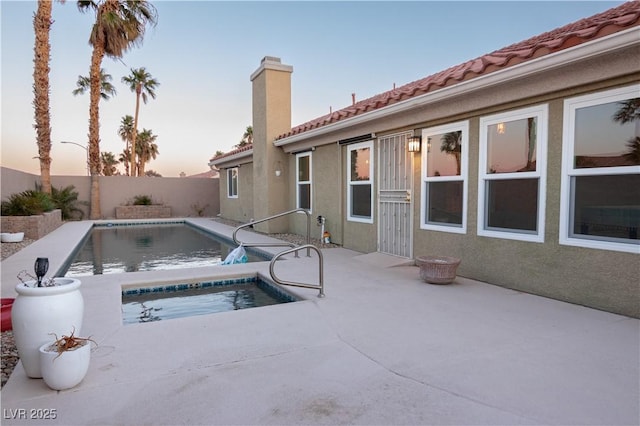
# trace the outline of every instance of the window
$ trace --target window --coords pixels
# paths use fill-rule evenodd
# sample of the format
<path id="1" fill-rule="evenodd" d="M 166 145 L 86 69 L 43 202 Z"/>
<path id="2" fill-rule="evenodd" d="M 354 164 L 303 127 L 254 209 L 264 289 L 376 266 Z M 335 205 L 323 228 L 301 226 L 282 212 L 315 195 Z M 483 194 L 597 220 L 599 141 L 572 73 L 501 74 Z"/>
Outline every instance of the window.
<path id="1" fill-rule="evenodd" d="M 227 169 L 227 194 L 228 198 L 238 198 L 238 166 L 233 168 Z"/>
<path id="2" fill-rule="evenodd" d="M 422 130 L 422 181 L 421 228 L 448 232 L 465 233 L 466 229 L 468 150 L 468 121 Z"/>
<path id="3" fill-rule="evenodd" d="M 621 251 L 640 253 L 638 234 L 640 219 L 640 97 L 640 84 L 628 87 L 567 99 L 564 104 L 563 171 L 561 187 L 560 244 Z"/>
<path id="4" fill-rule="evenodd" d="M 544 242 L 544 233 L 546 177 L 547 125 L 548 109 L 547 104 L 480 118 L 480 154 L 478 193 L 478 235 L 535 242 Z"/>
<path id="5" fill-rule="evenodd" d="M 348 191 L 347 199 L 348 219 L 350 221 L 369 223 L 373 223 L 373 141 L 359 143 L 348 146 L 347 157 L 347 169 Z"/>
<path id="6" fill-rule="evenodd" d="M 311 188 L 312 177 L 311 152 L 296 154 L 296 185 L 297 189 L 296 196 L 296 204 L 297 208 L 302 208 L 311 211 L 312 207 L 311 201 L 312 199 L 312 186 Z"/>

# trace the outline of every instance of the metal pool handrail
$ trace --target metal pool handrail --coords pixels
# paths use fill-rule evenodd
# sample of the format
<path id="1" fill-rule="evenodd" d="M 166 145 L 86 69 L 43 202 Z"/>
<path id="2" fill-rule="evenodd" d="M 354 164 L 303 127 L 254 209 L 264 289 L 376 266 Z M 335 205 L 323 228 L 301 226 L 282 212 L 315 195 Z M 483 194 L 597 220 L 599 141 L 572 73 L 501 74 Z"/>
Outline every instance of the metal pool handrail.
<path id="1" fill-rule="evenodd" d="M 250 222 L 236 227 L 232 236 L 233 240 L 236 244 L 248 247 L 270 246 L 271 247 L 284 246 L 291 247 L 275 255 L 270 262 L 270 274 L 272 279 L 277 283 L 283 285 L 287 285 L 306 288 L 311 288 L 318 289 L 319 293 L 318 297 L 324 297 L 323 268 L 323 256 L 320 250 L 310 243 L 311 214 L 305 209 L 299 208 L 271 216 L 263 219 L 253 220 Z M 280 243 L 250 243 L 242 242 L 237 239 L 237 234 L 240 229 L 252 226 L 252 225 L 264 222 L 298 212 L 305 213 L 307 220 L 307 227 L 306 244 L 301 246 L 296 246 L 295 244 L 286 242 Z M 275 262 L 281 257 L 292 252 L 298 259 L 298 250 L 307 249 L 307 257 L 310 257 L 311 248 L 317 252 L 319 260 L 319 284 L 308 284 L 297 282 L 282 280 L 275 275 L 274 268 Z"/>
<path id="2" fill-rule="evenodd" d="M 323 257 L 322 253 L 318 248 L 311 244 L 308 244 L 284 250 L 273 257 L 270 263 L 269 269 L 271 277 L 275 282 L 282 285 L 286 285 L 307 288 L 318 289 L 319 291 L 318 297 L 324 297 L 323 266 Z M 311 249 L 315 250 L 318 255 L 319 261 L 319 284 L 307 284 L 299 282 L 282 280 L 277 277 L 274 270 L 275 263 L 280 257 L 290 253 L 295 252 L 297 258 L 297 251 L 306 248 L 308 252 Z"/>
<path id="3" fill-rule="evenodd" d="M 240 229 L 252 226 L 256 224 L 264 222 L 298 212 L 303 212 L 306 214 L 307 222 L 307 226 L 306 245 L 310 245 L 310 228 L 311 218 L 310 213 L 305 209 L 300 208 L 277 214 L 269 217 L 257 220 L 253 220 L 250 222 L 236 227 L 232 236 L 234 243 L 248 247 L 273 247 L 284 246 L 293 248 L 298 246 L 294 244 L 285 242 L 279 243 L 252 243 L 242 242 L 237 239 L 237 234 Z M 307 257 L 310 257 L 309 247 L 307 247 Z M 295 257 L 299 257 L 297 251 L 295 251 Z"/>

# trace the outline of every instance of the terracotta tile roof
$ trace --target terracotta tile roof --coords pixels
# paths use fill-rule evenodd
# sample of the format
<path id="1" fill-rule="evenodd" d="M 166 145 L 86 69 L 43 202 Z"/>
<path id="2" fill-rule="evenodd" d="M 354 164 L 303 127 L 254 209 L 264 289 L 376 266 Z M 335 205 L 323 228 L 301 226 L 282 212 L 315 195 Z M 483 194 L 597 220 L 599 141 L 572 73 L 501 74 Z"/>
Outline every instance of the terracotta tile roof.
<path id="1" fill-rule="evenodd" d="M 210 162 L 214 160 L 218 160 L 227 157 L 246 151 L 253 149 L 253 145 L 254 144 L 250 143 L 243 146 L 217 156 L 211 157 Z"/>
<path id="2" fill-rule="evenodd" d="M 219 177 L 219 171 L 217 170 L 210 170 L 208 171 L 188 176 L 186 177 L 193 178 L 215 178 Z"/>
<path id="3" fill-rule="evenodd" d="M 639 25 L 640 15 L 640 1 L 629 1 L 619 6 L 598 14 L 536 36 L 450 68 L 427 77 L 358 102 L 350 106 L 294 127 L 287 133 L 278 136 L 276 140 L 282 139 L 381 108 L 449 86 L 547 55 Z"/>

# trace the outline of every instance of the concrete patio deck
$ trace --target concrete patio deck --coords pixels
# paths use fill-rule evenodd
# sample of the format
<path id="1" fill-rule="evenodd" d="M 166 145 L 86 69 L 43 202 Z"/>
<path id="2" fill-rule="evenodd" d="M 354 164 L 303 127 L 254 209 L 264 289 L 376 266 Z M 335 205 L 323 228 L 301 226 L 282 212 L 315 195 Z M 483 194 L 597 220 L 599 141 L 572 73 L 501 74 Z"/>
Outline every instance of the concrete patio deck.
<path id="1" fill-rule="evenodd" d="M 417 267 L 406 264 L 406 260 L 378 254 L 362 254 L 340 248 L 324 249 L 326 298 L 319 299 L 315 290 L 292 288 L 307 300 L 282 305 L 125 326 L 121 322 L 121 285 L 221 277 L 237 272 L 255 271 L 268 276 L 268 262 L 191 269 L 83 277 L 81 289 L 85 300 L 85 316 L 82 335 L 91 335 L 97 344 L 86 379 L 74 389 L 60 392 L 49 390 L 41 379 L 28 379 L 19 363 L 2 393 L 2 424 L 120 425 L 231 424 L 510 424 L 639 425 L 640 419 L 640 324 L 638 320 L 514 291 L 460 277 L 451 285 L 439 286 L 420 282 Z M 70 222 L 2 262 L 2 297 L 15 297 L 16 273 L 31 266 L 38 255 L 50 257 L 51 271 L 56 271 L 92 222 Z M 286 279 L 317 280 L 317 258 L 287 258 L 275 268 Z M 219 234 L 230 235 L 232 229 L 210 219 L 187 219 Z M 55 410 L 56 419 L 32 419 L 33 409 Z"/>

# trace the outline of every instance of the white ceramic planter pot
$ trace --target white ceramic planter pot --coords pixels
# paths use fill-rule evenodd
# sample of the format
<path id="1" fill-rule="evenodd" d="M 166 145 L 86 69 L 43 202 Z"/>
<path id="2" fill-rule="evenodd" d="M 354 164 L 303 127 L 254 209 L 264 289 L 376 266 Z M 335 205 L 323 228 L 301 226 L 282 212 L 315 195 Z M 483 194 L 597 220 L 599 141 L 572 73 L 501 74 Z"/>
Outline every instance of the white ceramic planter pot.
<path id="1" fill-rule="evenodd" d="M 69 389 L 79 384 L 84 378 L 88 370 L 90 360 L 91 346 L 90 342 L 85 342 L 80 346 L 70 350 L 59 353 L 51 341 L 39 347 L 39 354 L 40 368 L 43 380 L 51 389 L 58 390 L 62 390 Z"/>
<path id="2" fill-rule="evenodd" d="M 1 242 L 20 242 L 23 240 L 24 236 L 24 232 L 20 232 L 16 233 L 2 233 L 0 238 Z"/>
<path id="3" fill-rule="evenodd" d="M 84 311 L 84 301 L 79 289 L 81 283 L 78 279 L 66 278 L 54 278 L 56 286 L 46 287 L 33 287 L 34 281 L 18 284 L 15 289 L 18 294 L 13 304 L 12 311 L 12 325 L 14 338 L 20 359 L 27 375 L 32 378 L 41 378 L 39 355 L 39 348 L 45 343 L 55 340 L 55 337 L 50 333 L 55 333 L 59 339 L 63 335 L 70 335 L 74 330 L 76 336 L 80 335 Z"/>

